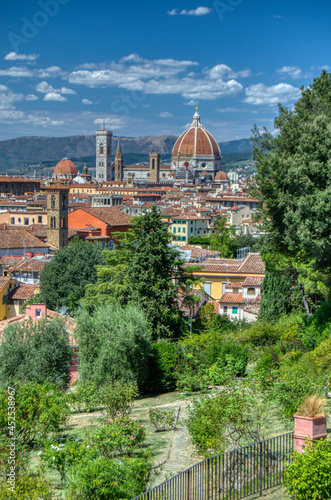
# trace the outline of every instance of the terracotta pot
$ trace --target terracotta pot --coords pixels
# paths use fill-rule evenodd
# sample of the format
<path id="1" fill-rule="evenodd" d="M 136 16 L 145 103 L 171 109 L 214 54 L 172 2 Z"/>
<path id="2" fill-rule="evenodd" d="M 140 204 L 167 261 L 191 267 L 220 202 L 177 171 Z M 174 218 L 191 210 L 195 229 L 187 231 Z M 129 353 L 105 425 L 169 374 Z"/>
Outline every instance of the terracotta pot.
<path id="1" fill-rule="evenodd" d="M 326 416 L 307 417 L 305 416 L 295 415 L 294 418 L 295 423 L 294 438 L 294 449 L 299 452 L 303 452 L 306 446 L 306 437 L 312 443 L 317 440 L 321 439 L 325 439 L 327 435 L 326 420 Z"/>

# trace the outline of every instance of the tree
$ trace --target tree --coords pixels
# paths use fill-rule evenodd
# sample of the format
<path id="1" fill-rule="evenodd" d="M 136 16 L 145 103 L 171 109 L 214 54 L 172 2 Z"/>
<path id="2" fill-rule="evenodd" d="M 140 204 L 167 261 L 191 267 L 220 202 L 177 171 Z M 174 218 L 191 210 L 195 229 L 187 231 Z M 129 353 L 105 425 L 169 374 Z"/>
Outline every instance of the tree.
<path id="1" fill-rule="evenodd" d="M 158 338 L 172 335 L 183 327 L 178 299 L 179 291 L 186 305 L 199 299 L 191 293 L 191 287 L 199 280 L 194 278 L 193 273 L 199 266 L 185 267 L 186 262 L 177 250 L 169 244 L 170 237 L 167 226 L 163 224 L 154 204 L 150 211 L 142 216 L 133 219 L 131 228 L 127 233 L 119 235 L 120 245 L 116 250 L 107 252 L 107 264 L 98 268 L 98 282 L 96 286 L 89 286 L 85 303 L 90 307 L 96 303 L 104 302 L 118 298 L 123 304 L 131 302 L 137 304 L 145 311 L 153 329 L 153 336 Z"/>
<path id="2" fill-rule="evenodd" d="M 96 282 L 97 278 L 96 267 L 104 262 L 101 246 L 97 244 L 83 241 L 77 238 L 75 239 L 65 247 L 59 249 L 51 262 L 47 264 L 41 273 L 40 278 L 40 284 L 41 296 L 50 309 L 57 309 L 63 306 L 74 308 L 78 302 L 85 294 L 85 288 L 87 284 Z"/>
<path id="3" fill-rule="evenodd" d="M 299 272 L 301 277 L 309 276 L 314 280 L 322 279 L 320 275 L 316 277 L 312 273 L 323 269 L 323 280 L 330 289 L 331 263 L 331 131 L 330 125 L 331 109 L 331 74 L 324 71 L 309 87 L 303 88 L 301 96 L 295 105 L 293 112 L 279 104 L 279 113 L 274 122 L 278 133 L 275 137 L 265 129 L 262 133 L 255 127 L 253 131 L 254 150 L 253 155 L 256 162 L 258 173 L 256 177 L 257 184 L 255 192 L 260 200 L 259 214 L 270 237 L 271 248 L 292 259 L 292 264 Z"/>
<path id="4" fill-rule="evenodd" d="M 232 258 L 234 254 L 234 246 L 235 248 L 234 239 L 234 229 L 226 227 L 226 219 L 221 216 L 217 216 L 214 223 L 215 232 L 210 238 L 210 249 L 219 251 L 222 258 Z"/>
<path id="5" fill-rule="evenodd" d="M 260 310 L 259 311 L 259 319 L 266 321 L 274 321 L 279 319 L 284 314 L 288 314 L 291 310 L 291 300 L 292 284 L 283 271 L 267 270 L 262 285 L 263 291 Z"/>
<path id="6" fill-rule="evenodd" d="M 13 324 L 8 326 L 4 331 L 3 336 L 3 340 L 0 345 L 0 386 L 7 386 L 9 383 L 30 381 L 38 383 L 42 383 L 46 382 L 55 383 L 60 387 L 64 388 L 69 384 L 70 376 L 69 368 L 72 354 L 72 350 L 69 344 L 69 334 L 67 330 L 64 318 L 54 318 L 51 322 L 46 319 L 40 319 L 37 323 L 30 320 L 22 324 Z"/>
<path id="7" fill-rule="evenodd" d="M 74 334 L 78 337 L 79 353 L 80 379 L 82 383 L 94 383 L 98 386 L 116 380 L 121 380 L 125 382 L 137 382 L 139 389 L 145 389 L 148 381 L 148 368 L 151 344 L 151 328 L 145 313 L 138 305 L 130 304 L 123 306 L 116 301 L 97 307 L 91 314 L 85 309 L 80 310 L 77 317 L 77 326 Z"/>

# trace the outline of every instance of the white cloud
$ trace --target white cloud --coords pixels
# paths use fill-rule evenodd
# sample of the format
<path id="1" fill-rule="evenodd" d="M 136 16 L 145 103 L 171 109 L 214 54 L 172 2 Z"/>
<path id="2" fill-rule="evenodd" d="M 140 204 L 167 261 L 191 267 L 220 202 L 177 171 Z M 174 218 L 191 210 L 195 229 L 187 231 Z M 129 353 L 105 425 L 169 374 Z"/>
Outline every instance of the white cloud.
<path id="1" fill-rule="evenodd" d="M 59 120 L 53 120 L 46 116 L 28 114 L 21 111 L 15 110 L 3 110 L 5 111 L 0 110 L 0 123 L 9 123 L 28 124 L 36 126 L 54 126 L 63 125 L 65 121 Z"/>
<path id="2" fill-rule="evenodd" d="M 178 9 L 173 9 L 169 11 L 168 10 L 168 15 L 174 16 L 177 15 L 188 15 L 199 16 L 206 15 L 212 12 L 212 9 L 208 7 L 199 7 L 197 8 L 192 10 L 188 10 L 184 9 L 183 10 L 179 12 Z"/>
<path id="3" fill-rule="evenodd" d="M 82 104 L 89 105 L 90 105 L 94 103 L 90 100 L 88 99 L 83 99 L 82 102 Z"/>
<path id="4" fill-rule="evenodd" d="M 13 109 L 14 107 L 14 103 L 18 101 L 22 101 L 24 99 L 24 95 L 22 94 L 17 94 L 11 91 L 8 87 L 4 85 L 0 85 L 0 109 L 4 109 L 6 110 Z"/>
<path id="5" fill-rule="evenodd" d="M 56 89 L 54 88 L 49 84 L 45 81 L 41 81 L 43 82 L 38 83 L 35 88 L 38 92 L 43 93 L 48 93 L 67 94 L 77 94 L 74 90 L 64 87 L 59 88 L 61 89 Z"/>
<path id="6" fill-rule="evenodd" d="M 24 66 L 20 67 L 14 66 L 5 70 L 0 70 L 0 76 L 21 77 L 35 77 L 39 78 L 54 77 L 63 76 L 64 74 L 60 67 L 54 66 L 43 69 L 31 69 Z"/>
<path id="7" fill-rule="evenodd" d="M 43 100 L 46 101 L 57 101 L 61 102 L 63 101 L 67 101 L 67 98 L 56 92 L 48 92 L 50 93 L 46 93 Z"/>
<path id="8" fill-rule="evenodd" d="M 284 66 L 281 68 L 276 70 L 276 74 L 277 73 L 282 77 L 290 76 L 293 79 L 305 78 L 307 77 L 298 66 Z"/>
<path id="9" fill-rule="evenodd" d="M 36 100 L 40 99 L 37 97 L 39 96 L 37 96 L 33 94 L 28 94 L 25 98 L 25 100 L 31 101 Z"/>
<path id="10" fill-rule="evenodd" d="M 196 106 L 198 105 L 198 101 L 192 100 L 189 101 L 184 103 L 186 105 L 192 106 Z"/>
<path id="11" fill-rule="evenodd" d="M 28 55 L 24 54 L 18 54 L 15 52 L 9 52 L 4 58 L 4 60 L 8 60 L 13 61 L 13 60 L 32 61 L 36 61 L 36 60 L 39 56 L 39 54 L 32 54 Z"/>
<path id="12" fill-rule="evenodd" d="M 74 71 L 68 75 L 68 80 L 71 84 L 84 85 L 91 87 L 118 87 L 130 91 L 139 91 L 149 94 L 180 94 L 185 98 L 191 100 L 199 99 L 212 100 L 225 96 L 234 96 L 242 91 L 243 87 L 233 76 L 248 76 L 251 70 L 244 70 L 240 72 L 235 72 L 226 65 L 218 65 L 211 69 L 205 68 L 201 75 L 190 72 L 192 66 L 199 66 L 195 61 L 182 61 L 170 59 L 149 60 L 140 58 L 137 54 L 132 54 L 124 58 L 118 63 L 112 62 L 109 69 L 101 69 L 92 71 L 86 70 Z M 223 78 L 232 78 L 228 81 L 223 81 Z"/>
<path id="13" fill-rule="evenodd" d="M 243 101 L 250 104 L 259 105 L 275 105 L 278 103 L 285 103 L 296 100 L 300 97 L 301 93 L 300 89 L 293 86 L 289 84 L 282 83 L 268 87 L 264 84 L 259 84 L 253 85 L 245 89 L 245 93 L 247 97 Z"/>
<path id="14" fill-rule="evenodd" d="M 92 122 L 96 125 L 102 125 L 104 124 L 113 130 L 119 129 L 123 127 L 126 123 L 126 120 L 122 117 L 107 117 L 103 118 L 97 118 Z"/>
<path id="15" fill-rule="evenodd" d="M 280 15 L 273 15 L 273 18 L 280 19 L 282 19 L 284 17 Z"/>
<path id="16" fill-rule="evenodd" d="M 159 117 L 164 118 L 169 118 L 175 116 L 172 113 L 168 112 L 161 112 L 159 115 Z"/>

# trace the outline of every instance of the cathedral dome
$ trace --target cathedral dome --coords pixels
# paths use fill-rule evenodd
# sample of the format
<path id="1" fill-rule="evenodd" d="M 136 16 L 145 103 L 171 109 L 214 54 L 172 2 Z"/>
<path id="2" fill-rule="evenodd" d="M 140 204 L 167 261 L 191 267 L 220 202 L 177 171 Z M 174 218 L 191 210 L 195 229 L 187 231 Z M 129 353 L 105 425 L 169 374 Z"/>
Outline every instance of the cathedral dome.
<path id="1" fill-rule="evenodd" d="M 217 172 L 215 176 L 214 181 L 221 181 L 230 182 L 228 177 L 226 173 L 225 172 L 220 170 L 220 171 Z"/>
<path id="2" fill-rule="evenodd" d="M 79 173 L 76 167 L 72 161 L 66 158 L 63 158 L 62 160 L 57 163 L 53 172 L 53 175 L 60 176 L 75 176 Z"/>
<path id="3" fill-rule="evenodd" d="M 184 131 L 177 140 L 173 148 L 172 155 L 187 156 L 208 156 L 221 157 L 221 152 L 217 142 L 210 132 L 209 132 L 200 124 L 200 117 L 196 109 L 191 127 Z"/>

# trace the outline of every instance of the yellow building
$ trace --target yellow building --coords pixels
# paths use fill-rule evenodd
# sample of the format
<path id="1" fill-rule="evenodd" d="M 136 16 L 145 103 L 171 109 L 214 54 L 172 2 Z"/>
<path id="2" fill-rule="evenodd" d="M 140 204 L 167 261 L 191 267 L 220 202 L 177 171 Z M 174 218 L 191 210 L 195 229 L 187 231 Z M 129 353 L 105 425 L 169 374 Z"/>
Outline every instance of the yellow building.
<path id="1" fill-rule="evenodd" d="M 0 277 L 0 321 L 18 316 L 22 313 L 22 306 L 26 301 L 37 293 L 39 293 L 39 285 L 37 285 L 22 283 L 12 278 L 11 272 L 7 270 L 3 270 L 4 275 Z"/>
<path id="2" fill-rule="evenodd" d="M 10 285 L 12 280 L 10 276 L 3 276 L 1 277 L 0 278 L 0 321 L 7 318 L 7 299 L 9 288 Z"/>
<path id="3" fill-rule="evenodd" d="M 174 215 L 171 219 L 168 230 L 171 234 L 171 243 L 178 246 L 187 245 L 187 242 L 190 237 L 205 237 L 210 235 L 210 233 L 214 231 L 211 227 L 211 222 L 210 218 L 204 217 L 200 217 L 185 215 Z"/>
<path id="4" fill-rule="evenodd" d="M 220 300 L 225 291 L 226 285 L 230 283 L 235 284 L 243 283 L 247 277 L 252 277 L 263 278 L 265 273 L 265 267 L 259 253 L 251 253 L 246 256 L 244 260 L 214 258 L 210 258 L 205 261 L 201 270 L 194 273 L 195 276 L 204 279 L 203 287 L 206 293 L 216 300 Z"/>

